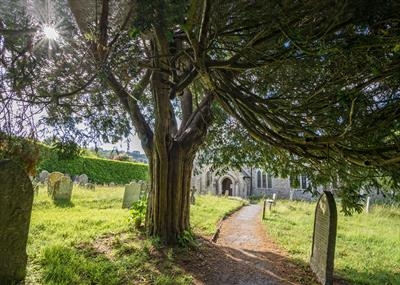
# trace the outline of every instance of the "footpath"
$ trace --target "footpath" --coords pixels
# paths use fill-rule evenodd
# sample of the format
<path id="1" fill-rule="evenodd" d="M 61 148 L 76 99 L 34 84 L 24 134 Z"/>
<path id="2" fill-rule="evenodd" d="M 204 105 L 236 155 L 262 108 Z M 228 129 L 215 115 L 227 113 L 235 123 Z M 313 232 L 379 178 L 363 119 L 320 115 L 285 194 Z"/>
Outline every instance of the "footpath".
<path id="1" fill-rule="evenodd" d="M 265 226 L 261 221 L 262 207 L 259 205 L 249 205 L 244 207 L 223 222 L 216 243 L 211 243 L 204 240 L 199 251 L 181 259 L 182 265 L 194 278 L 194 284 L 199 285 L 301 285 L 307 285 L 318 284 L 307 264 L 295 264 L 292 260 L 288 259 L 286 254 L 268 237 L 265 230 Z"/>

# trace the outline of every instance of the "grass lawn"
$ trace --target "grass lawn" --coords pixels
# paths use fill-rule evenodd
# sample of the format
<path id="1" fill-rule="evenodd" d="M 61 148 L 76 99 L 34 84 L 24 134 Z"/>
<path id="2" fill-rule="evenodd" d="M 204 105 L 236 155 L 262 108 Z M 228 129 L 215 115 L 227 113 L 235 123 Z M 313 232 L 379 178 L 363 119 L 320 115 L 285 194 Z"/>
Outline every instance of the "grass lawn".
<path id="1" fill-rule="evenodd" d="M 347 280 L 350 284 L 381 285 L 393 285 L 400 284 L 400 208 L 376 205 L 370 214 L 361 213 L 348 217 L 339 212 L 338 217 L 338 225 L 335 258 L 335 275 Z M 267 214 L 265 222 L 267 231 L 291 256 L 300 263 L 308 263 L 311 252 L 312 235 L 315 203 L 311 203 L 279 200 L 272 212 Z M 337 209 L 340 211 L 340 204 Z"/>
<path id="2" fill-rule="evenodd" d="M 186 275 L 181 269 L 174 264 L 174 250 L 157 246 L 157 240 L 151 240 L 146 238 L 140 233 L 134 230 L 129 220 L 129 210 L 121 209 L 123 192 L 123 187 L 97 187 L 95 191 L 86 190 L 76 186 L 73 191 L 72 204 L 54 204 L 47 196 L 45 188 L 40 188 L 39 195 L 35 197 L 32 214 L 28 244 L 28 264 L 26 284 L 108 284 L 191 284 L 191 276 Z M 193 229 L 195 233 L 208 236 L 212 234 L 219 219 L 240 206 L 244 202 L 230 199 L 208 196 L 200 196 L 192 207 L 191 214 Z"/>

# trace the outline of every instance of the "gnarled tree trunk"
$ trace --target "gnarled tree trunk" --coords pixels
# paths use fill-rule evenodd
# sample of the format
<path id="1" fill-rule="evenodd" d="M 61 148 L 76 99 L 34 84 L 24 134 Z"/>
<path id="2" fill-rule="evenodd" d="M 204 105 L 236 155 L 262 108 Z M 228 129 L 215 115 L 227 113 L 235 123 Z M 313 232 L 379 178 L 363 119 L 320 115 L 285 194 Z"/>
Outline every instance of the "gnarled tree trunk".
<path id="1" fill-rule="evenodd" d="M 194 152 L 176 142 L 171 145 L 166 158 L 161 156 L 155 150 L 151 164 L 151 173 L 152 189 L 149 196 L 147 222 L 147 229 L 149 234 L 153 236 L 158 236 L 164 241 L 170 244 L 176 243 L 181 235 L 186 231 L 190 229 L 189 217 L 190 197 L 190 185 L 194 156 Z"/>

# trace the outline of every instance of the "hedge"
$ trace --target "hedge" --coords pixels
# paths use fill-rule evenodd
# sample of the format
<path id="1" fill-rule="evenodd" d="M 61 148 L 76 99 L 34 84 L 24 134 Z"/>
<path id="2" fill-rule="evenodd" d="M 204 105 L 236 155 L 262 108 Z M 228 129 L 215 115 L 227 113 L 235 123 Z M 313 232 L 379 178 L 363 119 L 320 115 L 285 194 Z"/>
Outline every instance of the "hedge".
<path id="1" fill-rule="evenodd" d="M 72 176 L 86 174 L 89 178 L 89 182 L 100 183 L 108 183 L 113 182 L 117 184 L 123 184 L 128 183 L 133 180 L 148 180 L 148 165 L 140 163 L 136 163 L 119 161 L 97 158 L 81 156 L 67 160 L 59 160 L 56 153 L 45 148 L 41 150 L 41 158 L 37 166 L 37 173 L 43 170 L 47 170 L 49 172 L 58 171 L 63 173 L 67 173 Z"/>

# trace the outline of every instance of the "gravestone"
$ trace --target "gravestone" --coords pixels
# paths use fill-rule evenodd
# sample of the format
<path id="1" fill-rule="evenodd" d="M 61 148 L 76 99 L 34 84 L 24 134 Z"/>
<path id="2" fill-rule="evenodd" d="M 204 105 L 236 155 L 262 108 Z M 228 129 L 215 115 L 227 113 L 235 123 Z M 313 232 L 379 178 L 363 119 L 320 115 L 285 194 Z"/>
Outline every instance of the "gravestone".
<path id="1" fill-rule="evenodd" d="M 190 191 L 191 191 L 190 200 L 192 205 L 195 205 L 195 196 L 196 188 L 193 186 Z"/>
<path id="2" fill-rule="evenodd" d="M 324 191 L 324 192 L 319 199 L 316 207 L 315 214 L 313 237 L 312 250 L 310 262 L 311 268 L 316 275 L 321 284 L 326 285 L 333 285 L 334 256 L 336 239 L 337 221 L 337 212 L 335 200 L 331 192 Z"/>
<path id="3" fill-rule="evenodd" d="M 87 175 L 85 174 L 81 174 L 78 178 L 78 183 L 83 186 L 83 185 L 87 184 L 89 180 Z"/>
<path id="4" fill-rule="evenodd" d="M 60 200 L 66 201 L 70 201 L 71 199 L 73 184 L 72 180 L 68 177 L 64 176 L 62 177 L 54 183 L 54 190 L 52 193 L 52 199 L 56 201 L 62 201 Z"/>
<path id="5" fill-rule="evenodd" d="M 371 204 L 370 202 L 371 198 L 369 195 L 366 200 L 365 212 L 368 213 L 370 212 L 371 208 Z"/>
<path id="6" fill-rule="evenodd" d="M 33 198 L 33 191 L 31 182 L 28 176 L 22 168 L 10 160 L 0 160 L 0 285 L 16 284 L 24 280 L 26 273 L 27 256 L 26 249 Z"/>
<path id="7" fill-rule="evenodd" d="M 61 179 L 61 177 L 64 177 L 63 173 L 59 172 L 53 172 L 48 175 L 47 182 L 48 188 L 47 186 L 48 195 L 52 197 L 53 195 L 54 190 L 54 186 L 57 181 Z"/>
<path id="8" fill-rule="evenodd" d="M 291 189 L 290 192 L 290 197 L 289 198 L 291 202 L 293 199 L 294 190 Z"/>
<path id="9" fill-rule="evenodd" d="M 272 197 L 272 201 L 273 199 L 275 202 L 277 195 L 275 192 Z"/>
<path id="10" fill-rule="evenodd" d="M 39 180 L 41 183 L 45 183 L 49 175 L 49 172 L 45 170 L 42 170 L 39 175 Z"/>
<path id="11" fill-rule="evenodd" d="M 227 190 L 224 192 L 224 196 L 227 197 L 229 196 L 229 190 Z"/>
<path id="12" fill-rule="evenodd" d="M 126 184 L 123 198 L 122 208 L 130 208 L 133 204 L 134 202 L 139 200 L 140 197 L 141 185 L 140 183 L 132 182 L 130 184 Z"/>

